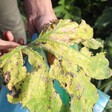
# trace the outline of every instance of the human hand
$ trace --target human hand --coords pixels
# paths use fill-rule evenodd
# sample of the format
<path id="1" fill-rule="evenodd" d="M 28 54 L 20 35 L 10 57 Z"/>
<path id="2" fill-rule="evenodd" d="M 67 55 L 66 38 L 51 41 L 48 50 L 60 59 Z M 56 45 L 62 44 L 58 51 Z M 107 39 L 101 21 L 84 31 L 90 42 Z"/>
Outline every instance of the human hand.
<path id="1" fill-rule="evenodd" d="M 46 0 L 24 0 L 24 3 L 27 16 L 28 20 L 28 30 L 31 36 L 34 35 L 32 34 L 36 32 L 40 33 L 46 24 L 49 24 L 52 20 L 56 20 L 57 18 L 55 15 L 55 14 L 52 7 L 51 0 L 47 0 L 47 3 Z M 49 53 L 47 53 L 47 58 L 49 66 L 50 65 L 52 64 L 55 58 L 55 56 Z"/>
<path id="2" fill-rule="evenodd" d="M 16 42 L 14 42 L 14 37 L 10 31 L 4 33 L 4 38 L 5 40 L 0 39 L 0 55 L 4 55 L 3 54 L 8 52 L 12 49 L 20 45 L 21 43 L 23 46 L 24 42 L 22 38 L 21 37 L 18 41 L 18 43 Z"/>
<path id="3" fill-rule="evenodd" d="M 47 0 L 47 3 L 46 0 L 24 0 L 24 3 L 25 7 L 28 20 L 28 31 L 29 31 L 31 35 L 36 32 L 38 31 L 38 33 L 40 33 L 46 24 L 50 23 L 50 21 L 55 20 L 57 19 L 55 15 L 52 7 L 51 0 Z"/>

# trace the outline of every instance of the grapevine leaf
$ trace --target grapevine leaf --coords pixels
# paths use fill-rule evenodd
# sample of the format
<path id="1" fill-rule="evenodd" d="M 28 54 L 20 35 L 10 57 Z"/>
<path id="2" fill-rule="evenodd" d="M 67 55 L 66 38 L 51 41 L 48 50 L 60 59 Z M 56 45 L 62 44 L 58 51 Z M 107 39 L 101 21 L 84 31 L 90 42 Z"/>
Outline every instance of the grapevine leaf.
<path id="1" fill-rule="evenodd" d="M 76 50 L 69 47 L 68 45 L 64 44 L 48 39 L 39 39 L 37 43 L 39 46 L 45 49 L 50 52 L 51 52 L 57 57 L 63 58 L 67 60 L 71 63 L 71 66 L 75 66 L 77 65 L 81 67 L 88 76 L 96 79 L 102 79 L 109 78 L 111 75 L 112 77 L 111 70 L 109 67 L 109 63 L 107 59 L 105 57 L 105 53 L 101 52 L 101 53 L 94 55 L 96 56 L 91 56 L 91 57 L 81 53 L 82 52 L 76 51 Z"/>
<path id="2" fill-rule="evenodd" d="M 20 101 L 21 102 L 23 106 L 25 106 L 32 112 L 41 112 L 39 111 L 48 112 L 59 112 L 62 108 L 65 109 L 67 109 L 63 106 L 62 105 L 62 101 L 61 101 L 59 96 L 55 91 L 53 87 L 52 81 L 49 77 L 48 71 L 46 66 L 42 58 L 43 57 L 40 57 L 38 53 L 30 49 L 24 49 L 23 52 L 28 55 L 29 62 L 33 65 L 33 70 L 30 75 L 29 72 L 26 77 L 21 81 L 19 82 L 14 86 L 16 91 L 14 92 L 18 91 L 19 93 L 15 96 L 9 94 L 8 96 L 8 100 L 11 102 L 16 103 Z M 14 78 L 16 78 L 15 76 Z"/>
<path id="3" fill-rule="evenodd" d="M 98 99 L 97 89 L 95 87 L 91 82 L 91 78 L 100 79 L 104 79 L 108 78 L 112 76 L 108 61 L 105 57 L 105 53 L 101 52 L 94 55 L 90 52 L 88 48 L 95 49 L 102 47 L 101 43 L 92 38 L 93 36 L 93 30 L 84 20 L 79 24 L 75 22 L 68 20 L 60 20 L 58 21 L 54 21 L 44 29 L 40 35 L 39 38 L 27 46 L 20 46 L 8 53 L 0 57 L 0 70 L 3 69 L 5 81 L 7 82 L 7 86 L 11 93 L 7 95 L 8 99 L 11 103 L 16 103 L 21 102 L 22 105 L 27 107 L 31 112 L 42 112 L 40 111 L 47 112 L 92 112 L 93 105 L 95 104 Z M 70 108 L 63 104 L 60 98 L 59 94 L 56 93 L 53 84 L 53 80 L 57 80 L 62 88 L 66 91 L 70 98 L 69 104 Z M 44 53 L 39 53 L 31 49 L 33 48 L 35 49 L 39 48 L 40 50 L 44 49 L 48 52 L 52 53 L 56 57 L 53 64 L 50 66 L 49 71 L 47 65 L 43 58 L 44 56 L 39 55 Z M 28 56 L 28 61 L 33 68 L 31 72 L 26 71 L 26 67 L 24 66 L 24 62 L 22 56 L 22 52 Z M 75 44 L 79 44 L 81 43 L 85 46 L 79 51 L 71 47 Z"/>

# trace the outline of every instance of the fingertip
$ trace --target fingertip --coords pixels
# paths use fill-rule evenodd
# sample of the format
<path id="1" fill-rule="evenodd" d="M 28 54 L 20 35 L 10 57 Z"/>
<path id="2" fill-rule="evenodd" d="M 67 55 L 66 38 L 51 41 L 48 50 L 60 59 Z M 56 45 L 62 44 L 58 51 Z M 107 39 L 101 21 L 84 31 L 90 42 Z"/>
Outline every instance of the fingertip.
<path id="1" fill-rule="evenodd" d="M 7 31 L 6 34 L 6 39 L 9 41 L 14 41 L 14 37 L 11 31 Z"/>

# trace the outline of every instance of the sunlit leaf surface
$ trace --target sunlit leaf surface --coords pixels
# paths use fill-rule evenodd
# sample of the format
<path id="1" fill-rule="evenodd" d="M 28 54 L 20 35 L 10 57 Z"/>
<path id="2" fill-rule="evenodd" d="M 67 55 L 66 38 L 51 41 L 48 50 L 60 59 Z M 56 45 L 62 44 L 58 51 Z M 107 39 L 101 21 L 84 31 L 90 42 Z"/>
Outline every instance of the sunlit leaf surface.
<path id="1" fill-rule="evenodd" d="M 97 49 L 104 46 L 102 44 L 93 38 L 93 30 L 84 20 L 79 24 L 75 22 L 68 20 L 57 20 L 59 21 L 54 21 L 44 29 L 37 39 L 30 44 L 26 46 L 20 46 L 16 48 L 10 52 L 0 57 L 0 69 L 2 69 L 4 78 L 7 86 L 10 91 L 10 94 L 8 94 L 8 100 L 12 103 L 16 103 L 20 102 L 24 106 L 28 108 L 32 112 L 92 112 L 93 107 L 99 98 L 96 87 L 91 83 L 91 78 L 97 79 L 99 80 L 108 78 L 112 76 L 108 61 L 105 57 L 105 52 L 100 52 L 95 54 L 89 49 Z M 55 91 L 54 87 L 54 83 L 53 85 L 54 80 L 58 81 L 61 87 L 65 90 L 68 95 L 70 99 L 68 106 L 64 104 L 60 97 L 60 94 Z M 39 55 L 38 51 L 34 51 L 35 48 L 43 49 L 47 52 L 52 53 L 55 57 L 54 62 L 48 67 L 44 58 L 43 54 Z M 25 66 L 25 63 L 22 56 L 22 53 L 27 55 L 29 64 L 32 68 L 32 71 L 29 72 Z M 82 45 L 79 50 L 75 49 L 72 45 Z"/>

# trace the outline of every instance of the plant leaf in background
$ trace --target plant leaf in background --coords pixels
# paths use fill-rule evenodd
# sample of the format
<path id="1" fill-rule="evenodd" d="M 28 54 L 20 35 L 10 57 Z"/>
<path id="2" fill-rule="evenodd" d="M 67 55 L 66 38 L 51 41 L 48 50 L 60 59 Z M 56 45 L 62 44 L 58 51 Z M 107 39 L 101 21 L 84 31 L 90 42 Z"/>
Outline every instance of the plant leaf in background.
<path id="1" fill-rule="evenodd" d="M 61 18 L 66 19 L 71 19 L 77 21 L 79 21 L 81 16 L 81 12 L 80 8 L 79 8 L 75 6 L 74 6 L 73 2 L 76 0 L 61 0 L 57 3 L 60 4 L 58 6 L 54 8 L 55 14 L 56 12 L 57 17 L 63 19 Z"/>
<path id="2" fill-rule="evenodd" d="M 93 39 L 93 30 L 84 20 L 79 24 L 75 22 L 68 20 L 60 20 L 58 21 L 54 21 L 43 30 L 38 39 L 37 39 L 30 44 L 24 47 L 20 46 L 8 53 L 0 57 L 0 64 L 1 62 L 0 68 L 2 68 L 4 73 L 10 70 L 11 79 L 9 79 L 7 86 L 11 92 L 8 96 L 8 100 L 13 103 L 21 102 L 23 106 L 25 106 L 32 112 L 41 112 L 39 111 L 48 112 L 82 112 L 86 111 L 87 112 L 91 112 L 94 105 L 98 99 L 97 89 L 95 87 L 91 82 L 91 78 L 98 79 L 104 79 L 108 78 L 112 75 L 109 66 L 108 60 L 105 57 L 105 53 L 101 52 L 94 55 L 89 50 L 91 43 L 90 39 Z M 64 104 L 61 100 L 60 96 L 55 91 L 53 87 L 53 80 L 57 80 L 62 88 L 66 91 L 70 98 L 69 106 L 64 105 Z M 49 71 L 45 62 L 40 54 L 32 49 L 37 47 L 51 53 L 55 56 L 54 63 L 50 66 Z M 28 62 L 32 65 L 33 69 L 31 72 L 26 72 L 26 69 L 24 65 L 24 62 L 22 58 L 22 52 L 28 56 Z M 85 41 L 86 42 L 85 46 L 78 51 L 70 46 L 77 43 L 77 45 L 81 44 Z M 92 41 L 93 49 L 96 49 L 103 46 L 97 40 Z M 11 66 L 16 67 L 16 71 L 11 69 Z M 4 78 L 8 77 L 4 74 Z M 8 63 L 9 60 L 12 63 Z"/>
<path id="3" fill-rule="evenodd" d="M 95 28 L 96 26 L 97 30 L 98 33 L 102 33 L 104 31 L 109 31 L 107 30 L 112 27 L 112 12 L 111 14 L 112 10 L 112 7 L 108 7 L 110 8 L 105 8 L 102 14 L 97 20 L 95 23 Z M 110 32 L 105 32 L 109 34 L 111 33 L 112 30 L 109 30 Z"/>
<path id="4" fill-rule="evenodd" d="M 105 47 L 107 48 L 106 52 L 107 51 L 110 57 L 112 57 L 112 32 L 110 35 L 106 40 Z"/>

